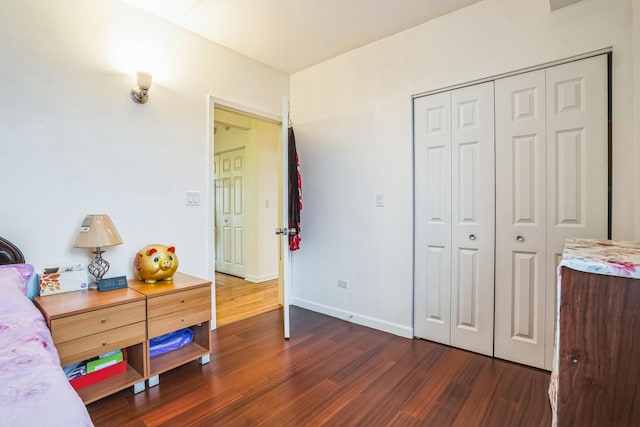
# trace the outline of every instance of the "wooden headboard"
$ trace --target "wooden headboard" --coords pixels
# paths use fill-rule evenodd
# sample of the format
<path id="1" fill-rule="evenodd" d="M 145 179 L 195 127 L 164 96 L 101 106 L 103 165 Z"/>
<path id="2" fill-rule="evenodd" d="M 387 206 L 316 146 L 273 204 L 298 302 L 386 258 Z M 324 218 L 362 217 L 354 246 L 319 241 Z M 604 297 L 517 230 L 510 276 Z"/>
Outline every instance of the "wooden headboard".
<path id="1" fill-rule="evenodd" d="M 9 241 L 1 237 L 0 238 L 0 265 L 13 264 L 20 264 L 25 262 L 24 256 L 17 246 L 16 246 Z"/>

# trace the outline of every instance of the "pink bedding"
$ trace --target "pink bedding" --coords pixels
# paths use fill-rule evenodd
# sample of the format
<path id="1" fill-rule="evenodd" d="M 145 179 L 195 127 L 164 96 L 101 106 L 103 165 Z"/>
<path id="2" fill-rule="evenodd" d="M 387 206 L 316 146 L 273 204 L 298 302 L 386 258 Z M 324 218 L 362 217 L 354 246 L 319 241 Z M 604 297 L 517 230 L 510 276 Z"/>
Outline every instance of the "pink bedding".
<path id="1" fill-rule="evenodd" d="M 33 270 L 32 266 L 25 265 L 0 267 L 0 426 L 93 426 L 92 422 L 82 401 L 70 385 L 60 366 L 58 355 L 43 316 L 25 295 L 26 278 Z"/>

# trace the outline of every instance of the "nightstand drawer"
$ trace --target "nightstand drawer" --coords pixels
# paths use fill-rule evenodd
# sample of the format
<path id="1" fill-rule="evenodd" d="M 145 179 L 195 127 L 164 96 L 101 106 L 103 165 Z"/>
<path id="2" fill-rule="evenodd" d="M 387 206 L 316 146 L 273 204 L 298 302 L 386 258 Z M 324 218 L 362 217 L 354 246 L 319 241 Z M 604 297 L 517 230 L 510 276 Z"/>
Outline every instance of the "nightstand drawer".
<path id="1" fill-rule="evenodd" d="M 194 289 L 171 293 L 150 298 L 148 300 L 147 314 L 150 319 L 163 316 L 169 313 L 182 312 L 191 310 L 196 307 L 206 304 L 210 307 L 211 301 L 210 290 L 210 286 L 205 286 Z"/>
<path id="2" fill-rule="evenodd" d="M 95 334 L 86 336 L 56 344 L 62 366 L 75 362 L 77 362 L 114 350 L 120 349 L 140 343 L 146 340 L 145 328 L 146 324 L 142 321 L 137 323 Z"/>
<path id="3" fill-rule="evenodd" d="M 180 329 L 200 323 L 206 322 L 211 320 L 211 308 L 210 304 L 201 303 L 201 304 L 179 313 L 170 313 L 148 320 L 148 335 L 149 339 Z"/>
<path id="4" fill-rule="evenodd" d="M 145 301 L 134 302 L 96 310 L 52 320 L 50 327 L 53 339 L 56 346 L 63 342 L 107 331 L 113 329 L 139 322 L 143 322 L 146 318 L 145 313 Z"/>

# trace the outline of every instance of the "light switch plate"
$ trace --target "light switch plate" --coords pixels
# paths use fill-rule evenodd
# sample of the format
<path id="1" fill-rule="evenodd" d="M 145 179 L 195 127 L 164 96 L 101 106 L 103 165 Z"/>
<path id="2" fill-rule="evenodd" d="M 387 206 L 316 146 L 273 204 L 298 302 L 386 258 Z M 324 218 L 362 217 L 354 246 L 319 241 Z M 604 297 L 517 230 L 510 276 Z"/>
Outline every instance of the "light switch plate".
<path id="1" fill-rule="evenodd" d="M 376 193 L 376 207 L 384 207 L 384 193 L 380 192 Z"/>
<path id="2" fill-rule="evenodd" d="M 198 191 L 187 191 L 187 206 L 200 206 L 200 192 Z"/>

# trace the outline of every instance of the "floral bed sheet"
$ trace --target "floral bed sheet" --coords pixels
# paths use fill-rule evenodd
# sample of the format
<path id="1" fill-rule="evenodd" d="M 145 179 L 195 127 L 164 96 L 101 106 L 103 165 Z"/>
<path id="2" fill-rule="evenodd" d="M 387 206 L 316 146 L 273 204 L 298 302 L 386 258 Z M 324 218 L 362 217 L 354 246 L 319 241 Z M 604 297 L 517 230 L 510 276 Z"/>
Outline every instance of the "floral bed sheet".
<path id="1" fill-rule="evenodd" d="M 0 339 L 0 426 L 93 426 L 85 406 L 80 398 L 70 385 L 60 366 L 58 355 L 43 316 L 25 295 L 20 282 L 20 270 L 1 268 L 0 273 Z"/>

